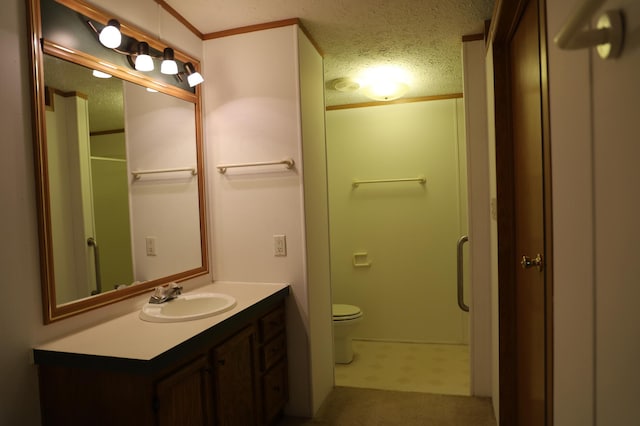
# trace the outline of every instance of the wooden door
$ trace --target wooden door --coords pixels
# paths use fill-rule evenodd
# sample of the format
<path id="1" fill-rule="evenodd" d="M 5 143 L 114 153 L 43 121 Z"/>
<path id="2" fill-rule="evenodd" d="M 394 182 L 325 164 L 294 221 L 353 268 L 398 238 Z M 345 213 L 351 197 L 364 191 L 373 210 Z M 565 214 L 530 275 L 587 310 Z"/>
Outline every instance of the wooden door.
<path id="1" fill-rule="evenodd" d="M 544 0 L 520 0 L 515 2 L 501 2 L 502 21 L 494 33 L 494 55 L 496 110 L 496 153 L 499 217 L 498 221 L 500 325 L 500 425 L 552 425 L 552 308 L 550 166 L 548 120 L 548 102 L 546 72 L 546 35 L 544 12 Z M 534 260 L 540 254 L 540 266 Z M 523 266 L 523 256 L 528 258 Z"/>
<path id="2" fill-rule="evenodd" d="M 535 265 L 533 260 L 529 263 L 523 256 L 533 259 L 539 254 L 542 263 L 545 259 L 544 246 L 542 128 L 540 86 L 541 88 L 538 19 L 538 3 L 532 0 L 526 7 L 509 48 L 512 90 L 511 95 L 514 152 L 515 262 L 525 262 L 520 268 L 516 267 L 516 287 L 517 371 L 517 409 L 518 425 L 543 425 L 545 421 L 545 285 L 542 269 L 544 265 Z"/>

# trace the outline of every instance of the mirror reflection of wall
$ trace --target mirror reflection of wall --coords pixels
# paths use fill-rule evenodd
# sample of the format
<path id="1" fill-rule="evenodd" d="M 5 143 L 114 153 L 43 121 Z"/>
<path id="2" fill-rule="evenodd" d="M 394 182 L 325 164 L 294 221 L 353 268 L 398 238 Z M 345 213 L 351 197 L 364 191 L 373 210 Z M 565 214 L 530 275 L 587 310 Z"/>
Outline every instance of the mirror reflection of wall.
<path id="1" fill-rule="evenodd" d="M 143 175 L 138 179 L 130 180 L 131 221 L 133 244 L 134 269 L 136 281 L 144 281 L 170 275 L 202 266 L 202 257 L 200 241 L 200 205 L 197 178 L 188 170 L 174 172 Z M 145 88 L 129 82 L 124 82 L 124 91 L 129 171 L 149 171 L 191 167 L 196 171 L 196 128 L 194 124 L 195 110 L 194 104 L 160 93 L 149 92 Z M 149 253 L 151 244 L 154 254 Z"/>

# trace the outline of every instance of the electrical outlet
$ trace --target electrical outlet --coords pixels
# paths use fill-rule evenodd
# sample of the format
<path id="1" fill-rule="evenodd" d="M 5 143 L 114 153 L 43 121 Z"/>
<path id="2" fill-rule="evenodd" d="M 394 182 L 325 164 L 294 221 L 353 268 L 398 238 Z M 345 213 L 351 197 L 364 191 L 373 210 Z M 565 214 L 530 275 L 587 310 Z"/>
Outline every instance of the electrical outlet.
<path id="1" fill-rule="evenodd" d="M 156 237 L 145 237 L 146 255 L 149 256 L 155 256 L 157 255 L 156 246 Z"/>
<path id="2" fill-rule="evenodd" d="M 284 235 L 275 235 L 273 236 L 274 246 L 274 256 L 276 256 L 283 257 L 287 255 L 286 246 L 286 236 Z"/>

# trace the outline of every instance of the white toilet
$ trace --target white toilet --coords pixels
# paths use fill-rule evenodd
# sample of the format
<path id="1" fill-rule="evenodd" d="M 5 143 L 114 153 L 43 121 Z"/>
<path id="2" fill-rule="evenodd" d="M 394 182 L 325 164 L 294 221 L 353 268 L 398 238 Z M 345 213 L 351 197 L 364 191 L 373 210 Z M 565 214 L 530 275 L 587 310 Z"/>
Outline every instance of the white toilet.
<path id="1" fill-rule="evenodd" d="M 357 306 L 345 304 L 333 304 L 332 308 L 333 318 L 335 363 L 342 364 L 348 364 L 353 360 L 352 337 L 352 333 L 357 325 L 362 319 L 363 314 L 360 308 Z"/>

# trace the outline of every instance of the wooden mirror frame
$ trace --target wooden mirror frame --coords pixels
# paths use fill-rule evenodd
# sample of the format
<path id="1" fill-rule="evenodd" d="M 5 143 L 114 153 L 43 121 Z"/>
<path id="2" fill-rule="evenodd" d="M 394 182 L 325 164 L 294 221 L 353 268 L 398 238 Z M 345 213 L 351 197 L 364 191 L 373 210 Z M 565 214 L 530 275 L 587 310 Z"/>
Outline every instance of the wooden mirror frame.
<path id="1" fill-rule="evenodd" d="M 134 70 L 108 63 L 102 59 L 80 51 L 43 39 L 42 32 L 40 0 L 27 0 L 28 6 L 29 39 L 31 54 L 32 106 L 34 138 L 34 149 L 36 192 L 37 199 L 43 312 L 43 322 L 47 324 L 120 301 L 146 292 L 155 287 L 171 282 L 179 282 L 209 273 L 206 234 L 207 236 L 205 205 L 202 117 L 200 86 L 196 86 L 194 93 L 155 79 Z M 43 56 L 45 53 L 86 67 L 106 72 L 118 78 L 168 94 L 194 104 L 195 116 L 196 155 L 200 229 L 201 266 L 196 268 L 180 272 L 123 288 L 84 298 L 57 306 L 53 258 L 52 231 L 47 156 L 47 141 L 45 117 L 45 94 Z M 70 9 L 103 24 L 114 18 L 120 21 L 122 34 L 149 43 L 150 47 L 161 51 L 165 47 L 172 47 L 152 37 L 125 21 L 81 0 L 54 0 Z M 176 60 L 192 63 L 198 71 L 200 67 L 198 60 L 174 48 Z"/>

